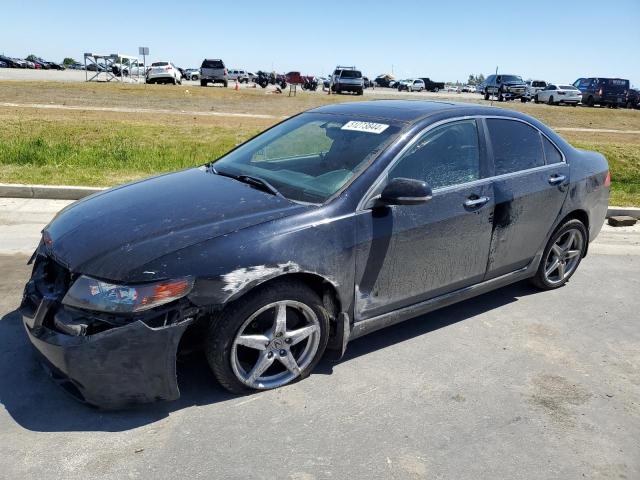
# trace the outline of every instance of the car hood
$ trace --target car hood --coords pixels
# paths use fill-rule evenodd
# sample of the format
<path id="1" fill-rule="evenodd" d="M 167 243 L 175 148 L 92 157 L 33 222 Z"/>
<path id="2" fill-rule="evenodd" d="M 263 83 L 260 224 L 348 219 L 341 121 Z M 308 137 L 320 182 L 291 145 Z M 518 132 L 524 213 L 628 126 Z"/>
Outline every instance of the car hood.
<path id="1" fill-rule="evenodd" d="M 149 179 L 115 188 L 93 195 L 71 205 L 59 213 L 44 231 L 44 246 L 50 255 L 73 271 L 115 281 L 126 281 L 128 273 L 160 257 L 210 239 L 295 213 L 310 208 L 260 190 L 227 177 L 218 176 L 204 168 L 195 168 Z"/>

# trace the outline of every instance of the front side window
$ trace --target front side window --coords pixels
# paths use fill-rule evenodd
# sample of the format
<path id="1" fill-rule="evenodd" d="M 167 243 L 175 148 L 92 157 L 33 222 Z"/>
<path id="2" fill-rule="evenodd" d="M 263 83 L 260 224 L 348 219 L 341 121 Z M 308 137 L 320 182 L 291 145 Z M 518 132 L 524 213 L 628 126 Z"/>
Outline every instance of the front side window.
<path id="1" fill-rule="evenodd" d="M 465 120 L 450 123 L 433 129 L 423 135 L 402 157 L 389 173 L 389 180 L 396 178 L 408 178 L 426 181 L 432 189 L 440 188 L 469 182 L 481 178 L 480 167 L 480 158 L 477 126 L 475 120 Z"/>
<path id="2" fill-rule="evenodd" d="M 543 166 L 545 162 L 542 147 L 541 135 L 536 129 L 520 121 L 501 119 L 487 119 L 486 121 L 491 141 L 494 159 L 495 175 L 500 175 Z"/>
<path id="3" fill-rule="evenodd" d="M 213 164 L 214 169 L 222 174 L 254 176 L 265 180 L 275 187 L 283 196 L 296 201 L 322 203 L 330 197 L 361 172 L 398 134 L 400 126 L 341 115 L 305 113 L 288 120 L 265 132 L 234 150 Z"/>

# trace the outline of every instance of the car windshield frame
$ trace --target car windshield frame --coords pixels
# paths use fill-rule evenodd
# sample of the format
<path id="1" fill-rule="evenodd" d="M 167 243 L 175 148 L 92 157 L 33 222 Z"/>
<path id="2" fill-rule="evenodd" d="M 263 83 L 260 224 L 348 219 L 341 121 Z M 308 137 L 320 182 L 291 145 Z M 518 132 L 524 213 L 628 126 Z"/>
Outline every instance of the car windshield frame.
<path id="1" fill-rule="evenodd" d="M 326 204 L 342 193 L 358 178 L 400 137 L 406 126 L 405 122 L 388 119 L 383 120 L 360 115 L 312 112 L 304 112 L 273 126 L 230 151 L 221 157 L 207 164 L 207 167 L 216 173 L 231 177 L 253 177 L 269 183 L 278 190 L 282 196 L 295 203 L 319 205 Z M 362 142 L 344 141 L 352 134 L 354 139 L 370 139 L 370 148 L 365 147 L 358 156 L 341 155 L 331 157 L 331 148 L 336 141 L 332 138 L 328 151 L 313 153 L 303 153 L 263 160 L 255 160 L 256 155 L 265 155 L 265 149 L 274 144 L 287 135 L 313 124 L 317 127 L 326 128 L 322 125 L 332 125 L 327 129 L 340 130 L 342 146 L 351 149 L 353 144 L 362 147 Z M 331 162 L 337 159 L 352 158 L 350 167 L 329 169 L 325 172 L 305 178 L 305 171 L 283 168 L 276 170 L 270 170 L 255 164 L 263 161 L 272 163 L 303 161 L 317 154 L 319 160 Z M 371 132 L 343 127 L 350 122 L 358 122 L 371 125 L 381 125 L 385 128 L 379 134 Z M 342 172 L 343 182 L 336 174 L 335 188 L 326 187 L 324 192 L 322 183 L 317 184 L 314 180 L 323 175 L 329 175 L 336 172 Z M 379 143 L 375 144 L 375 135 L 380 135 Z M 304 180 L 308 183 L 295 183 L 295 179 Z M 274 172 L 284 172 L 284 176 Z"/>

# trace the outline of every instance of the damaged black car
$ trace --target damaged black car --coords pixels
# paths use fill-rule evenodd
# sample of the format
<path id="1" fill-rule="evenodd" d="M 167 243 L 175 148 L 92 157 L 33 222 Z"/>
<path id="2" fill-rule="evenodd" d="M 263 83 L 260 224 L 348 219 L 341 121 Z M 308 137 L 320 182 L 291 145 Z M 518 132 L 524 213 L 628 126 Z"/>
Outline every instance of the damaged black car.
<path id="1" fill-rule="evenodd" d="M 606 159 L 599 153 L 577 150 L 541 122 L 518 112 L 467 104 L 389 100 L 325 106 L 294 116 L 258 135 L 211 164 L 150 178 L 95 194 L 64 208 L 45 229 L 32 261 L 33 273 L 25 288 L 21 311 L 26 332 L 53 378 L 78 399 L 100 408 L 119 408 L 138 403 L 179 398 L 175 358 L 185 338 L 197 338 L 219 383 L 234 393 L 281 387 L 308 376 L 325 353 L 340 359 L 350 339 L 514 282 L 529 278 L 540 289 L 560 288 L 571 278 L 603 223 L 607 208 L 610 178 Z"/>

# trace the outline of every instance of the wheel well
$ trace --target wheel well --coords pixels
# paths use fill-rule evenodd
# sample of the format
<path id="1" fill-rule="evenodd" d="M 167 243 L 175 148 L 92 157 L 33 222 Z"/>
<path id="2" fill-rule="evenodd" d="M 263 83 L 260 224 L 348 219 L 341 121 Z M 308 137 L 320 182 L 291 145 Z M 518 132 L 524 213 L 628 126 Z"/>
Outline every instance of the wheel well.
<path id="1" fill-rule="evenodd" d="M 300 272 L 295 272 L 279 276 L 259 285 L 262 286 L 267 285 L 270 283 L 285 280 L 295 281 L 300 282 L 308 286 L 318 294 L 322 300 L 325 308 L 329 313 L 331 321 L 334 322 L 341 310 L 341 303 L 336 289 L 334 285 L 321 276 L 315 274 Z"/>
<path id="2" fill-rule="evenodd" d="M 565 216 L 562 220 L 558 225 L 562 225 L 571 219 L 576 219 L 580 221 L 584 224 L 588 235 L 589 233 L 589 218 L 587 213 L 583 210 L 574 210 Z"/>

